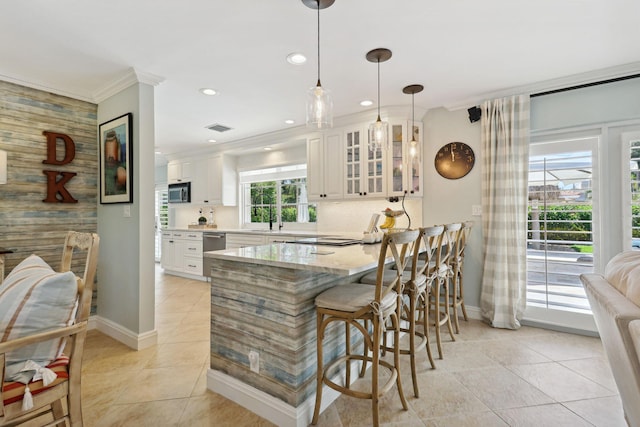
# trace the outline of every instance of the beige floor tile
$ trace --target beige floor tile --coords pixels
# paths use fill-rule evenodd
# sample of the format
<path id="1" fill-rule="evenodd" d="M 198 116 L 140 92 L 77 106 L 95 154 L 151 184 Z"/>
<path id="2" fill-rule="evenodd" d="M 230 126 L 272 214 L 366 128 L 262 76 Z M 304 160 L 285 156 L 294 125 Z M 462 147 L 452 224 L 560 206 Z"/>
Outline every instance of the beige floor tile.
<path id="1" fill-rule="evenodd" d="M 209 392 L 207 388 L 207 375 L 209 368 L 209 358 L 207 358 L 205 363 L 203 364 L 201 372 L 195 385 L 193 391 L 192 389 L 191 397 L 201 396 Z"/>
<path id="2" fill-rule="evenodd" d="M 209 391 L 207 394 L 195 397 L 189 399 L 185 410 L 180 422 L 180 426 L 199 427 L 222 427 L 226 426 L 233 427 L 270 427 L 275 425 L 256 415 L 233 402 L 228 400 L 217 394 Z"/>
<path id="3" fill-rule="evenodd" d="M 514 365 L 507 367 L 513 372 L 558 402 L 563 402 L 609 396 L 615 395 L 616 393 L 594 382 L 555 362 L 530 365 Z"/>
<path id="4" fill-rule="evenodd" d="M 600 357 L 595 358 L 591 358 L 566 361 L 559 362 L 560 364 L 589 379 L 617 393 L 618 391 L 610 366 L 606 358 Z"/>
<path id="5" fill-rule="evenodd" d="M 628 427 L 625 420 L 621 402 L 618 396 L 609 397 L 569 402 L 562 404 L 572 411 L 588 421 L 597 427 Z"/>
<path id="6" fill-rule="evenodd" d="M 169 367 L 198 366 L 202 366 L 208 358 L 210 353 L 209 341 L 197 341 L 195 342 L 173 343 L 165 343 L 156 345 L 156 351 L 148 361 L 144 367 L 147 369 Z"/>
<path id="7" fill-rule="evenodd" d="M 441 360 L 436 360 L 436 369 L 440 369 L 451 372 L 481 368 L 498 367 L 499 363 L 486 355 L 478 344 L 478 342 L 467 341 L 467 342 L 460 341 L 458 342 L 443 343 L 443 348 L 444 358 Z M 438 353 L 436 349 L 434 356 Z"/>
<path id="8" fill-rule="evenodd" d="M 460 415 L 467 413 L 476 413 L 489 411 L 489 408 L 480 401 L 475 395 L 459 382 L 453 374 L 436 369 L 436 370 L 419 376 L 420 388 L 420 398 L 416 400 L 410 392 L 408 399 L 409 403 L 420 419 L 424 421 L 437 418 Z M 405 390 L 409 390 L 410 383 L 405 385 Z"/>
<path id="9" fill-rule="evenodd" d="M 551 404 L 547 405 L 535 406 L 523 408 L 516 408 L 507 410 L 497 411 L 497 413 L 509 426 L 528 427 L 591 427 L 590 423 L 561 405 L 559 404 Z"/>
<path id="10" fill-rule="evenodd" d="M 554 403 L 551 398 L 512 372 L 502 366 L 498 368 L 479 369 L 452 373 L 459 382 L 460 382 L 488 407 L 494 410 Z"/>
<path id="11" fill-rule="evenodd" d="M 589 358 L 590 357 L 605 357 L 601 341 L 597 338 L 565 333 L 554 332 L 546 334 L 534 335 L 516 339 L 530 348 L 554 361 L 558 361 Z"/>
<path id="12" fill-rule="evenodd" d="M 140 403 L 114 405 L 96 422 L 95 427 L 115 427 L 138 426 L 161 426 L 165 427 L 176 426 L 180 426 L 180 418 L 187 403 L 187 399 L 174 399 Z"/>
<path id="13" fill-rule="evenodd" d="M 483 412 L 481 413 L 473 413 L 450 417 L 439 418 L 432 420 L 435 426 L 440 427 L 507 427 L 508 425 L 498 416 L 492 412 Z"/>
<path id="14" fill-rule="evenodd" d="M 550 359 L 512 339 L 502 339 L 500 340 L 493 340 L 477 342 L 476 344 L 479 351 L 498 363 L 504 365 L 542 363 L 551 361 Z"/>
<path id="15" fill-rule="evenodd" d="M 132 375 L 128 379 L 128 386 L 125 393 L 121 394 L 116 403 L 121 404 L 147 402 L 157 400 L 174 399 L 185 398 L 190 396 L 201 372 L 201 367 L 178 367 L 176 368 L 166 368 L 144 369 Z"/>

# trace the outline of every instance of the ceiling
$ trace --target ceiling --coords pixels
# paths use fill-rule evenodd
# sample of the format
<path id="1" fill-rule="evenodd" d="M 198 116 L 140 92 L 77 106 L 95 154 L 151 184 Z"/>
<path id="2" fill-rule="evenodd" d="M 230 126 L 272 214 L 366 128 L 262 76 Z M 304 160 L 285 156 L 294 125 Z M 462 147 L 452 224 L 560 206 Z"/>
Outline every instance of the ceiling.
<path id="1" fill-rule="evenodd" d="M 317 14 L 298 0 L 189 0 L 182 2 L 159 0 L 3 0 L 0 7 L 0 79 L 98 103 L 104 90 L 132 70 L 157 76 L 162 80 L 155 92 L 156 148 L 166 154 L 210 148 L 209 138 L 224 144 L 304 124 L 306 92 L 317 80 Z M 633 0 L 394 0 L 336 0 L 333 6 L 321 11 L 321 78 L 323 86 L 333 92 L 335 117 L 370 109 L 375 120 L 375 106 L 363 108 L 358 103 L 364 99 L 377 100 L 377 66 L 364 58 L 369 50 L 383 46 L 394 52 L 390 60 L 380 65 L 382 106 L 409 105 L 412 99 L 401 91 L 408 84 L 423 84 L 426 90 L 415 95 L 415 106 L 424 109 L 439 107 L 468 108 L 488 94 L 557 78 L 639 62 L 640 2 Z M 308 56 L 307 64 L 295 66 L 285 60 L 290 52 L 302 52 Z M 212 132 L 205 127 L 217 123 L 233 128 L 225 133 Z M 203 96 L 199 88 L 215 88 L 219 93 L 215 96 Z M 284 124 L 285 119 L 295 120 L 295 124 Z"/>

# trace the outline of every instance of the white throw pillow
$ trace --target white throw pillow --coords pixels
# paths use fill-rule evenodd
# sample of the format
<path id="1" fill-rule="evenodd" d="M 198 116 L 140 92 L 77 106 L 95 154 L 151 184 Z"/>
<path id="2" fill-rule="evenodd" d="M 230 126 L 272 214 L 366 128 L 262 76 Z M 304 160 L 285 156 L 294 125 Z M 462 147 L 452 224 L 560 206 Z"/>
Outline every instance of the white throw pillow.
<path id="1" fill-rule="evenodd" d="M 77 306 L 77 282 L 74 272 L 57 273 L 43 260 L 35 255 L 31 255 L 16 266 L 0 285 L 0 342 L 28 336 L 71 325 L 74 319 Z M 63 349 L 64 342 L 61 338 L 31 345 L 7 354 L 5 377 L 6 381 L 29 381 L 33 373 L 19 373 L 27 360 L 32 360 L 42 366 L 49 364 L 59 356 Z"/>

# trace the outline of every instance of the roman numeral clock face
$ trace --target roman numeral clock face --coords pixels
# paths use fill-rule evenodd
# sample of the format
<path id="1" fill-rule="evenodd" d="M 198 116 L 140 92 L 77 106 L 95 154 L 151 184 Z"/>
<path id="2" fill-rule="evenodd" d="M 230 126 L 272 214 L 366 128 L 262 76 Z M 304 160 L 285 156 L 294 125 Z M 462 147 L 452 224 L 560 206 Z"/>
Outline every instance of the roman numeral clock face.
<path id="1" fill-rule="evenodd" d="M 458 179 L 467 175 L 472 169 L 475 163 L 475 155 L 471 147 L 464 143 L 460 142 L 451 142 L 444 145 L 437 153 L 434 161 L 437 172 L 443 177 L 449 179 Z"/>

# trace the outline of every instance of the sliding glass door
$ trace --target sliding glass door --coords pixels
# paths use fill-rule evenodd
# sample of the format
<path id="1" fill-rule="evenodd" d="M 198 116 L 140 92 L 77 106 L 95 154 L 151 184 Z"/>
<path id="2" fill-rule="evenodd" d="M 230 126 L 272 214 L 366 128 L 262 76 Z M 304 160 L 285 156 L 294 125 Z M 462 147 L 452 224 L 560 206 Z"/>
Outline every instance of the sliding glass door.
<path id="1" fill-rule="evenodd" d="M 594 263 L 598 256 L 598 217 L 597 166 L 598 137 L 584 137 L 572 139 L 540 141 L 531 145 L 529 165 L 529 190 L 527 256 L 527 309 L 525 318 L 538 323 L 552 324 L 572 328 L 592 330 L 594 326 L 589 305 L 578 275 L 594 271 Z"/>

